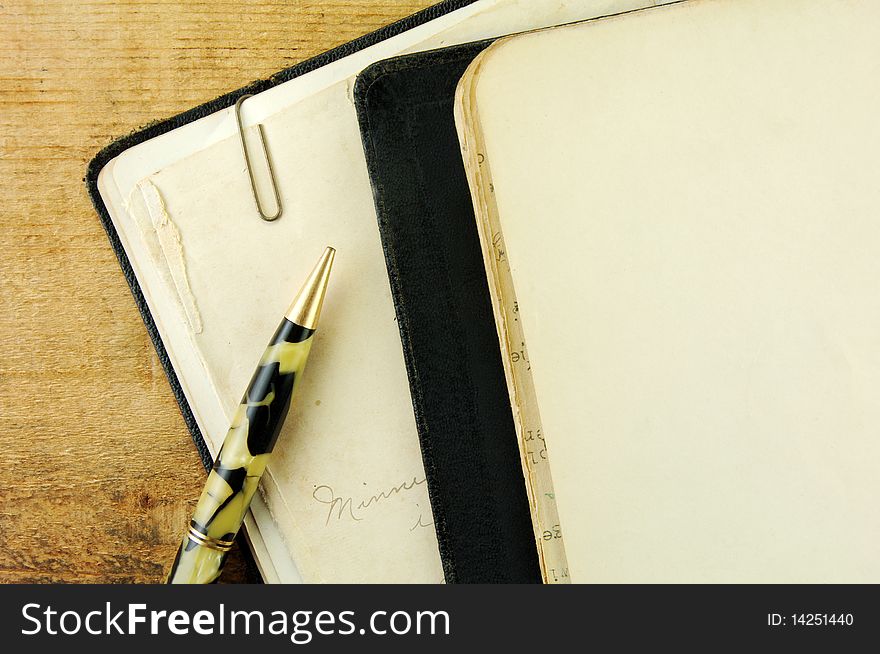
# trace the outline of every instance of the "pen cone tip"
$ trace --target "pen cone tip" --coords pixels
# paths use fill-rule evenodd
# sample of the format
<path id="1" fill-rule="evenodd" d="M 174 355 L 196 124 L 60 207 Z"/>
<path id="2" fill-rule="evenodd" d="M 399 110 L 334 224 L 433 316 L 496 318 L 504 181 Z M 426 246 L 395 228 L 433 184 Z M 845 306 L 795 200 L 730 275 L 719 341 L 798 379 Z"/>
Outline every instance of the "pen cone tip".
<path id="1" fill-rule="evenodd" d="M 292 322 L 307 329 L 316 329 L 323 303 L 336 250 L 331 247 L 326 247 L 321 257 L 306 280 L 301 289 L 291 304 L 285 317 Z"/>

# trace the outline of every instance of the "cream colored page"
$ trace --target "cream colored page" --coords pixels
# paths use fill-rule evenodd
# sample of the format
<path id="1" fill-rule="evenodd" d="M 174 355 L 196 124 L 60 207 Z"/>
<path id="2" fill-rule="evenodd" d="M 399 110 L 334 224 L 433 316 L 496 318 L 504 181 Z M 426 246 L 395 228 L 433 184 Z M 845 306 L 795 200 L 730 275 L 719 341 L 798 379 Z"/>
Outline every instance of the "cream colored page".
<path id="1" fill-rule="evenodd" d="M 246 124 L 260 114 L 279 179 L 285 214 L 272 226 L 260 222 L 253 207 L 237 137 L 195 144 L 182 135 L 197 122 L 180 129 L 180 160 L 143 180 L 135 171 L 150 168 L 151 156 L 143 147 L 133 149 L 107 166 L 128 204 L 107 202 L 196 418 L 210 446 L 215 450 L 226 430 L 228 418 L 284 308 L 323 246 L 331 243 L 340 250 L 325 312 L 302 390 L 262 485 L 263 496 L 306 581 L 440 581 L 442 577 L 404 365 L 351 94 L 352 78 L 338 82 L 273 114 L 248 101 L 243 111 Z M 437 40 L 449 42 L 535 26 L 536 6 L 497 1 L 473 18 L 480 24 L 447 30 Z M 541 21 L 569 20 L 632 7 L 632 0 L 542 3 Z M 179 234 L 180 254 L 174 244 L 162 252 L 138 186 L 146 183 L 156 188 L 169 215 L 164 237 Z M 275 545 L 268 545 L 274 565 L 289 567 Z M 227 125 L 215 124 L 211 139 L 234 123 L 231 111 L 225 111 Z M 509 8 L 499 20 L 488 20 L 492 7 Z M 177 279 L 162 267 L 163 258 L 172 263 Z M 297 578 L 296 570 L 280 573 L 282 579 Z M 104 176 L 102 191 L 114 192 Z M 192 329 L 197 311 L 201 332 Z M 261 519 L 260 531 L 274 528 Z M 306 76 L 280 86 L 305 82 Z"/>
<path id="2" fill-rule="evenodd" d="M 512 407 L 543 579 L 549 584 L 568 583 L 570 578 L 545 439 L 534 390 L 528 354 L 518 314 L 518 308 L 494 201 L 492 177 L 482 151 L 479 134 L 468 129 L 467 125 L 476 120 L 469 102 L 465 100 L 479 70 L 479 57 L 462 78 L 457 94 L 456 117 L 468 170 L 468 179 L 477 207 L 478 225 L 490 287 Z M 659 2 L 606 2 L 602 12 L 593 15 L 602 16 L 665 3 Z"/>
<path id="3" fill-rule="evenodd" d="M 595 17 L 611 15 L 648 6 L 669 3 L 677 0 L 526 0 L 505 0 L 480 10 L 461 24 L 433 36 L 406 52 L 427 50 L 519 32 L 579 21 Z"/>
<path id="4" fill-rule="evenodd" d="M 508 388 L 541 569 L 545 583 L 569 583 L 570 579 L 546 444 L 536 398 L 530 364 L 505 247 L 494 197 L 494 185 L 479 130 L 474 128 L 479 122 L 471 98 L 471 89 L 479 74 L 482 58 L 477 57 L 460 81 L 456 92 L 455 115 L 469 184 L 474 202 L 478 228 Z"/>
<path id="5" fill-rule="evenodd" d="M 275 451 L 262 491 L 306 581 L 440 582 L 442 575 L 397 329 L 376 225 L 361 216 L 370 199 L 366 179 L 330 197 L 311 192 L 308 180 L 352 175 L 336 169 L 334 157 L 309 146 L 314 134 L 335 130 L 342 142 L 357 144 L 357 125 L 339 114 L 345 105 L 332 95 L 346 93 L 344 84 L 327 90 L 318 110 L 295 106 L 280 120 L 268 120 L 264 128 L 272 137 L 273 164 L 284 173 L 284 217 L 274 224 L 264 223 L 255 215 L 237 142 L 221 143 L 150 177 L 160 191 L 186 246 L 189 281 L 203 319 L 203 331 L 192 336 L 227 415 L 232 412 L 262 350 L 320 250 L 319 244 L 334 245 L 339 253 L 308 369 Z M 299 156 L 299 147 L 313 153 L 307 160 Z M 372 545 L 381 544 L 381 557 Z"/>
<path id="6" fill-rule="evenodd" d="M 508 40 L 487 53 L 475 93 L 547 441 L 572 579 L 586 582 L 878 582 L 880 411 L 875 394 L 880 380 L 880 222 L 880 132 L 875 128 L 880 102 L 875 70 L 880 57 L 880 5 L 867 1 L 703 0 Z"/>

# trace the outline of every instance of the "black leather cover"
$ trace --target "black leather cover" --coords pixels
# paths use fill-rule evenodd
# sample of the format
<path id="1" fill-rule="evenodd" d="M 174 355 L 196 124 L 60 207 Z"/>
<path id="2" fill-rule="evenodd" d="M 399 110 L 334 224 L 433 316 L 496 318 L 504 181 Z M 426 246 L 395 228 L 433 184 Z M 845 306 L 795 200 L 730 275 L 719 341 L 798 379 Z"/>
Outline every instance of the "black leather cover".
<path id="1" fill-rule="evenodd" d="M 453 117 L 453 102 L 457 82 L 473 58 L 491 43 L 487 41 L 396 58 L 375 64 L 358 76 L 355 97 L 407 368 L 445 577 L 448 583 L 541 582 L 540 571 L 513 421 L 477 230 Z"/>
<path id="2" fill-rule="evenodd" d="M 309 72 L 472 3 L 477 0 L 445 0 L 418 13 L 279 72 L 268 79 L 255 81 L 241 88 L 177 115 L 161 121 L 114 141 L 99 152 L 89 164 L 84 181 L 90 196 L 116 255 L 168 379 L 183 416 L 206 470 L 211 468 L 213 461 L 168 355 L 136 277 L 98 189 L 98 175 L 105 164 L 129 148 L 210 114 L 233 105 L 241 95 L 255 94 Z"/>

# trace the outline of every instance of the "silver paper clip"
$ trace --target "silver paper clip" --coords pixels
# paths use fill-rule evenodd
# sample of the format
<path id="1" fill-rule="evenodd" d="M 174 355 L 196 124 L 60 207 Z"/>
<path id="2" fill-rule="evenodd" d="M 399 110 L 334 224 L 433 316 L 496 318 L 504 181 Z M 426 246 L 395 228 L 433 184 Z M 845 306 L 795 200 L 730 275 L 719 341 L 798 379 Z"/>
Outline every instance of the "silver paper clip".
<path id="1" fill-rule="evenodd" d="M 267 147 L 262 123 L 258 123 L 257 127 L 274 195 L 277 208 L 275 214 L 267 214 L 264 210 L 260 201 L 246 141 L 241 116 L 241 105 L 244 100 L 252 96 L 252 94 L 246 94 L 239 97 L 235 104 L 235 114 L 243 153 L 255 203 L 258 211 L 262 219 L 268 222 L 278 219 L 282 213 L 282 206 L 276 182 L 275 175 Z"/>

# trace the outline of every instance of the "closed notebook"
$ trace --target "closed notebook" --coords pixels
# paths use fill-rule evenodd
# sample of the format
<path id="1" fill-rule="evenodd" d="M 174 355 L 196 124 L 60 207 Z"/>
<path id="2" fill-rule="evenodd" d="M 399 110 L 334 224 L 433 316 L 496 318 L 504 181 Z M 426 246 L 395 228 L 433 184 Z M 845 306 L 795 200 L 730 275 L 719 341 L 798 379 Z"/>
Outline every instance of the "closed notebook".
<path id="1" fill-rule="evenodd" d="M 373 62 L 392 56 L 584 19 L 648 4 L 633 0 L 557 1 L 466 0 L 444 2 L 412 18 L 134 134 L 106 148 L 92 163 L 86 180 L 204 461 L 209 463 L 227 429 L 229 419 L 268 338 L 314 257 L 327 245 L 336 246 L 338 254 L 319 332 L 295 411 L 285 427 L 245 526 L 262 574 L 268 581 L 361 582 L 441 582 L 444 576 L 405 363 L 352 95 L 356 75 Z M 243 93 L 254 93 L 241 106 L 246 139 L 253 154 L 258 191 L 271 212 L 275 208 L 261 156 L 256 125 L 262 124 L 284 211 L 278 222 L 266 223 L 257 215 L 240 146 L 233 105 Z"/>
<path id="2" fill-rule="evenodd" d="M 880 61 L 880 4 L 867 0 L 697 0 L 499 40 L 476 57 L 458 86 L 456 113 L 515 424 L 520 435 L 540 429 L 546 444 L 571 579 L 582 582 L 879 582 L 880 414 L 876 393 L 880 379 L 880 150 L 878 68 Z"/>

